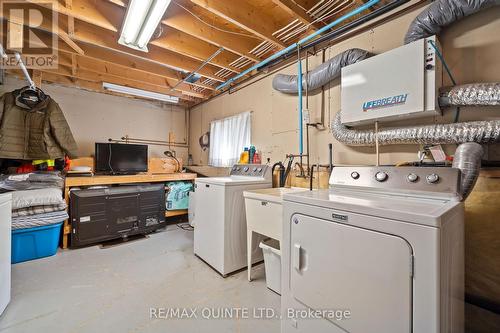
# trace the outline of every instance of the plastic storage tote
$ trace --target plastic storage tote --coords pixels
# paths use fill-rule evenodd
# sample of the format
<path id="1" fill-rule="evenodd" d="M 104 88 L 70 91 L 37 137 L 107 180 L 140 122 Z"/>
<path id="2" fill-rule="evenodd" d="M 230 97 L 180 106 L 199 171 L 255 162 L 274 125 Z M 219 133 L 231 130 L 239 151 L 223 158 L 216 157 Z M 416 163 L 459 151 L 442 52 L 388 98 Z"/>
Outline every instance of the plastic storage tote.
<path id="1" fill-rule="evenodd" d="M 165 185 L 170 189 L 167 196 L 166 201 L 166 210 L 175 210 L 188 209 L 189 205 L 189 194 L 193 189 L 193 184 L 190 182 L 185 182 L 179 181 L 181 182 L 169 182 Z"/>
<path id="2" fill-rule="evenodd" d="M 279 241 L 272 239 L 268 239 L 260 243 L 259 247 L 263 250 L 265 269 L 267 287 L 273 291 L 281 295 L 281 253 L 279 245 Z"/>
<path id="3" fill-rule="evenodd" d="M 41 258 L 51 256 L 56 254 L 58 248 L 61 230 L 63 222 L 61 223 L 38 227 L 14 230 L 12 232 L 12 264 L 18 263 Z"/>

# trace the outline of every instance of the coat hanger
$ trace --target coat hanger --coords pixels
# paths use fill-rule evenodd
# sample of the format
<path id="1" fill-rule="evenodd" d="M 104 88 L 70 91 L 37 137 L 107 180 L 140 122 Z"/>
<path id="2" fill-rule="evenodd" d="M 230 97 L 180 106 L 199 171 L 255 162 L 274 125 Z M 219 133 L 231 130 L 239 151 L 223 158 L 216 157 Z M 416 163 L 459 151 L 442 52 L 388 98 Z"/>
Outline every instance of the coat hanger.
<path id="1" fill-rule="evenodd" d="M 22 59 L 20 54 L 16 52 L 15 57 L 25 77 L 28 82 L 28 86 L 24 87 L 21 91 L 19 98 L 27 105 L 32 107 L 41 102 L 45 100 L 46 96 L 41 89 L 39 89 L 31 78 L 27 69 Z"/>

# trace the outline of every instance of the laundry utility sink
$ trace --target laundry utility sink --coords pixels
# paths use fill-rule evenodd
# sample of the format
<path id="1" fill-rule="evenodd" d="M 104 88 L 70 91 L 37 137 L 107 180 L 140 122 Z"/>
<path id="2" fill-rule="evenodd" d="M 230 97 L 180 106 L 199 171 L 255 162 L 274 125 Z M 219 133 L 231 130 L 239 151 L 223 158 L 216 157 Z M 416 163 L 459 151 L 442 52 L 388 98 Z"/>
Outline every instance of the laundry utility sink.
<path id="1" fill-rule="evenodd" d="M 267 237 L 275 239 L 281 243 L 282 239 L 282 232 L 283 224 L 282 219 L 283 211 L 282 209 L 283 195 L 287 193 L 307 191 L 303 188 L 269 188 L 244 191 L 247 227 L 247 244 L 253 244 L 253 233 L 255 232 Z M 248 280 L 251 281 L 251 250 L 247 250 L 248 270 Z"/>

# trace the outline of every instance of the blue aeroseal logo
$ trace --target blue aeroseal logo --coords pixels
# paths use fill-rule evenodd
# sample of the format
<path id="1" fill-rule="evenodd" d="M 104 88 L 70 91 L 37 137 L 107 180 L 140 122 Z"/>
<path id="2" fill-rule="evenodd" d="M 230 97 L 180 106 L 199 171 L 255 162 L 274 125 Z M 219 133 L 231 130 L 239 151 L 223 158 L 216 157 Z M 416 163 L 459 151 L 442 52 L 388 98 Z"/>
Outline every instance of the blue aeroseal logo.
<path id="1" fill-rule="evenodd" d="M 369 110 L 387 107 L 389 107 L 397 105 L 401 105 L 405 104 L 408 96 L 408 94 L 400 94 L 402 95 L 398 95 L 384 98 L 366 102 L 363 105 L 363 112 L 367 112 Z"/>

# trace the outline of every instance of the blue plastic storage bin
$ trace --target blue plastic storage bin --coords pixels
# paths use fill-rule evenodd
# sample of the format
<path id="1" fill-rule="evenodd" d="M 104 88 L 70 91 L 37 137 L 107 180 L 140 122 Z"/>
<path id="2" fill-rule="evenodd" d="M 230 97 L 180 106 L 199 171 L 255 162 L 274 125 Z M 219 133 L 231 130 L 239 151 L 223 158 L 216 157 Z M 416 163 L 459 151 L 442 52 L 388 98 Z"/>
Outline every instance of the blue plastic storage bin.
<path id="1" fill-rule="evenodd" d="M 12 255 L 11 260 L 12 264 L 18 263 L 55 255 L 57 251 L 59 243 L 61 230 L 63 222 L 61 223 L 38 227 L 14 230 L 12 232 Z"/>

